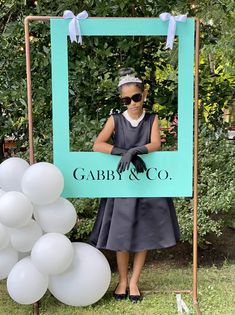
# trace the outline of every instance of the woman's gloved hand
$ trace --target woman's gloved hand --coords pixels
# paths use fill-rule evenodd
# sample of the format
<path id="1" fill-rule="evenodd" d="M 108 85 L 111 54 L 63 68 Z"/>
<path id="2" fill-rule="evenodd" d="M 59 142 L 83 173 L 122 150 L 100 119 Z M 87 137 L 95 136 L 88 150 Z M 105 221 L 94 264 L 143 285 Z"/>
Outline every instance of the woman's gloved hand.
<path id="1" fill-rule="evenodd" d="M 133 158 L 137 156 L 137 154 L 147 154 L 148 152 L 148 150 L 146 146 L 139 146 L 141 147 L 137 147 L 129 149 L 126 153 L 124 153 L 120 161 L 119 162 L 117 169 L 118 172 L 120 173 L 124 172 L 124 171 L 129 169 L 130 164 L 133 159 Z"/>
<path id="2" fill-rule="evenodd" d="M 145 163 L 142 159 L 142 158 L 134 154 L 131 160 L 131 161 L 135 167 L 137 173 L 142 173 L 147 170 L 146 164 Z M 116 147 L 113 147 L 112 151 L 111 152 L 112 155 L 123 155 L 129 151 L 134 149 L 132 149 L 128 150 Z M 119 171 L 119 165 L 121 161 L 121 159 L 118 165 L 117 171 Z M 140 150 L 143 152 L 145 152 L 147 149 L 145 146 L 146 149 Z M 147 151 L 146 153 L 148 153 Z"/>
<path id="3" fill-rule="evenodd" d="M 128 150 L 117 147 L 113 146 L 111 153 L 111 155 L 122 155 L 126 153 L 127 151 Z"/>
<path id="4" fill-rule="evenodd" d="M 146 171 L 147 169 L 146 165 L 142 158 L 137 155 L 133 157 L 131 162 L 132 162 L 135 167 L 137 173 L 142 173 Z"/>

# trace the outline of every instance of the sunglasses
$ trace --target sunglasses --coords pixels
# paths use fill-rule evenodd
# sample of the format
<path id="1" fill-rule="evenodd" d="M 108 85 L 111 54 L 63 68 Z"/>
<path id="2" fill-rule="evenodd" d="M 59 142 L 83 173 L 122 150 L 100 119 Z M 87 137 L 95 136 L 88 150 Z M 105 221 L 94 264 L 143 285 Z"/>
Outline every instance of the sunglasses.
<path id="1" fill-rule="evenodd" d="M 141 101 L 142 97 L 142 94 L 140 93 L 136 93 L 138 94 L 135 94 L 131 97 L 125 97 L 121 98 L 121 101 L 123 105 L 127 105 L 131 104 L 132 99 L 134 102 L 138 102 Z"/>

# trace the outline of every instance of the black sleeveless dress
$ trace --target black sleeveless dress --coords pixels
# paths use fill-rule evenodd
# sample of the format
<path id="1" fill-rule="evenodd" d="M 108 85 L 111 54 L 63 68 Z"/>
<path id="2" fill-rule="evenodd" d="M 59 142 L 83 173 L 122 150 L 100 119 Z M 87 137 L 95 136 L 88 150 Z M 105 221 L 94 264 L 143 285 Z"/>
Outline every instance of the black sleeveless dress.
<path id="1" fill-rule="evenodd" d="M 166 248 L 175 245 L 180 237 L 179 227 L 173 202 L 171 198 L 152 197 L 140 198 L 128 198 L 103 198 L 101 199 L 95 223 L 89 239 L 89 243 L 94 246 L 101 249 L 107 249 L 115 251 L 122 251 L 135 252 L 153 249 Z M 118 147 L 126 149 L 144 145 L 150 142 L 151 129 L 156 114 L 145 113 L 144 117 L 140 122 L 137 127 L 133 127 L 127 119 L 121 114 L 114 114 L 115 131 L 113 137 L 113 144 Z"/>

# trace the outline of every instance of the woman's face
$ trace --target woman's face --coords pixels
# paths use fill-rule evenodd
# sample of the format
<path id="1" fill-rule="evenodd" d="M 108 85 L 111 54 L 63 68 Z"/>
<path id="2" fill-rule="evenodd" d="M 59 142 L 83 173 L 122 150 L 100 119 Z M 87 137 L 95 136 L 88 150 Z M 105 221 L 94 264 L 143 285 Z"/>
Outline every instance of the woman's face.
<path id="1" fill-rule="evenodd" d="M 141 94 L 141 98 L 140 101 L 135 101 L 131 99 L 131 103 L 128 105 L 127 104 L 127 109 L 129 113 L 135 115 L 142 114 L 144 101 L 147 95 L 147 91 L 146 90 L 142 92 L 140 88 L 134 84 L 127 84 L 129 85 L 124 85 L 121 90 L 121 98 L 131 98 L 135 95 L 137 94 Z"/>

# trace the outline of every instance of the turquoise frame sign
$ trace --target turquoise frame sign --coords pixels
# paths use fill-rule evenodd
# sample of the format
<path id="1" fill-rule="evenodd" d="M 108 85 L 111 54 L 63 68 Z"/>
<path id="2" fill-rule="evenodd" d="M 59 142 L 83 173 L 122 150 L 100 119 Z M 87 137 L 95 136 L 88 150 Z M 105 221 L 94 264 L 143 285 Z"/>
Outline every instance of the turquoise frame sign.
<path id="1" fill-rule="evenodd" d="M 51 30 L 52 76 L 53 128 L 53 148 L 54 164 L 58 166 L 64 175 L 65 183 L 63 197 L 163 197 L 192 196 L 193 143 L 193 84 L 194 62 L 194 32 L 195 22 L 194 18 L 188 18 L 186 23 L 177 23 L 176 34 L 179 42 L 178 63 L 178 150 L 153 152 L 143 156 L 148 169 L 145 173 L 137 174 L 133 168 L 120 174 L 116 170 L 120 157 L 104 153 L 90 152 L 70 152 L 69 115 L 68 74 L 68 52 L 67 41 L 69 20 L 55 18 L 50 20 Z M 164 22 L 157 18 L 89 18 L 79 21 L 84 42 L 86 36 L 167 36 L 168 22 Z"/>

